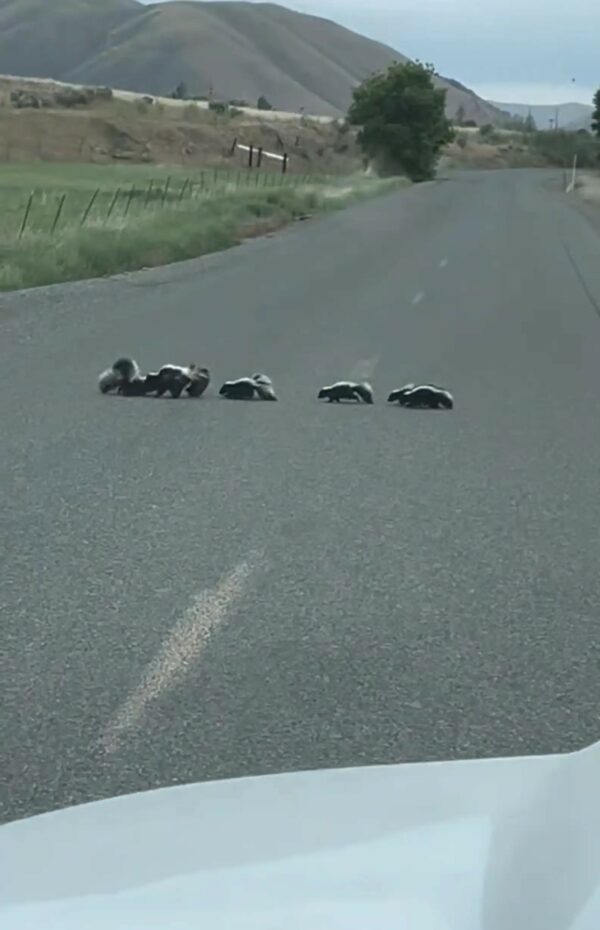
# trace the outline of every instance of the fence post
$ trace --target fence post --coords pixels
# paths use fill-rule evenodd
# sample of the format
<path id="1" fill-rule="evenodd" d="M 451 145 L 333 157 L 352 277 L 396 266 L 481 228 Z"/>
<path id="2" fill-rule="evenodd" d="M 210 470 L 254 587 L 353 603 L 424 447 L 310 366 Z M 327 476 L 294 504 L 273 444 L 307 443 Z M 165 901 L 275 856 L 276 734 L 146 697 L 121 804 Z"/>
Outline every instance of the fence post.
<path id="1" fill-rule="evenodd" d="M 166 200 L 166 199 L 170 185 L 171 180 L 171 176 L 168 176 L 165 185 L 163 192 L 162 199 L 162 204 L 160 204 L 164 207 Z"/>
<path id="2" fill-rule="evenodd" d="M 237 137 L 235 137 L 232 144 L 230 151 L 230 156 L 234 156 L 237 146 Z"/>
<path id="3" fill-rule="evenodd" d="M 105 223 L 107 223 L 113 211 L 119 196 L 120 196 L 120 188 L 117 188 L 111 202 L 105 219 Z"/>
<path id="4" fill-rule="evenodd" d="M 129 193 L 124 212 L 124 216 L 127 216 L 133 197 L 135 193 L 135 185 L 133 185 Z"/>
<path id="5" fill-rule="evenodd" d="M 93 194 L 82 216 L 80 225 L 83 226 L 99 193 L 101 188 L 97 188 Z"/>
<path id="6" fill-rule="evenodd" d="M 179 196 L 179 202 L 181 202 L 188 185 L 189 185 L 189 178 L 186 178 L 183 185 L 182 186 Z"/>
<path id="7" fill-rule="evenodd" d="M 146 195 L 144 201 L 144 209 L 148 206 L 149 200 L 153 189 L 154 179 L 150 179 L 146 193 Z"/>
<path id="8" fill-rule="evenodd" d="M 63 193 L 60 199 L 56 214 L 51 229 L 51 235 L 53 235 L 57 226 L 59 219 L 61 215 L 66 198 L 67 194 Z"/>
<path id="9" fill-rule="evenodd" d="M 30 212 L 35 192 L 36 191 L 31 191 L 29 196 L 21 226 L 18 238 L 21 239 L 24 233 L 26 227 Z"/>
<path id="10" fill-rule="evenodd" d="M 282 168 L 282 174 L 286 174 L 287 172 L 288 158 L 288 154 L 284 153 L 283 157 Z"/>
<path id="11" fill-rule="evenodd" d="M 250 144 L 248 154 L 248 167 L 251 168 L 253 167 L 253 162 L 254 148 L 253 144 Z"/>

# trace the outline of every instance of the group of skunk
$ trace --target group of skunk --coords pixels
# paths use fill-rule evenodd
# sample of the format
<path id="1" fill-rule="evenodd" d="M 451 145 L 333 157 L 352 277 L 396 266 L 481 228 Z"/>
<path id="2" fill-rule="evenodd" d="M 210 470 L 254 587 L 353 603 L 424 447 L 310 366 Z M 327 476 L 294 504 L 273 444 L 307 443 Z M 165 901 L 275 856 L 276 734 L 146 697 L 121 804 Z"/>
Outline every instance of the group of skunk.
<path id="1" fill-rule="evenodd" d="M 411 383 L 401 388 L 393 390 L 388 397 L 388 402 L 398 402 L 400 406 L 406 407 L 428 409 L 452 409 L 454 405 L 453 398 L 449 391 L 437 386 L 429 384 L 418 385 Z M 341 381 L 320 390 L 318 397 L 332 403 L 338 403 L 343 400 L 352 400 L 369 404 L 374 404 L 372 388 L 367 382 L 359 382 Z"/>
<path id="2" fill-rule="evenodd" d="M 210 373 L 208 369 L 194 364 L 188 366 L 164 365 L 156 372 L 142 374 L 137 362 L 130 358 L 124 357 L 119 359 L 99 376 L 99 388 L 102 393 L 116 392 L 128 396 L 142 396 L 153 395 L 159 397 L 168 392 L 174 398 L 179 398 L 184 391 L 191 397 L 198 398 L 204 393 L 210 382 Z M 277 401 L 271 380 L 267 375 L 258 373 L 251 376 L 224 383 L 220 390 L 221 395 L 230 399 L 253 399 L 255 396 L 262 400 Z"/>
<path id="3" fill-rule="evenodd" d="M 193 364 L 187 366 L 165 365 L 156 372 L 143 374 L 134 359 L 122 357 L 99 376 L 99 388 L 102 393 L 116 392 L 128 396 L 163 395 L 168 392 L 174 398 L 179 398 L 184 391 L 191 397 L 201 397 L 210 383 L 209 369 Z M 427 409 L 452 409 L 454 405 L 450 392 L 438 386 L 429 384 L 408 384 L 391 392 L 387 402 L 397 402 L 403 407 Z M 251 376 L 225 382 L 218 393 L 227 399 L 246 400 L 257 399 L 271 401 L 277 400 L 272 381 L 267 375 L 258 373 Z M 318 398 L 335 404 L 345 400 L 373 404 L 373 390 L 367 382 L 340 381 L 319 390 Z"/>

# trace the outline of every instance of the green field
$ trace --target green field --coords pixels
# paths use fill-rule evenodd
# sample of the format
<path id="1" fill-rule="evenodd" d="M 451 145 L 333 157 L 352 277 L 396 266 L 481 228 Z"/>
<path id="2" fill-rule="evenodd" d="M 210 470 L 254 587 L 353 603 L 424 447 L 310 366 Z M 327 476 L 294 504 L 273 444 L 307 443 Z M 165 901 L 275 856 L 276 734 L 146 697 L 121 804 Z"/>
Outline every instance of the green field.
<path id="1" fill-rule="evenodd" d="M 209 170 L 196 172 L 152 166 L 68 164 L 0 164 L 0 289 L 7 290 L 105 275 L 183 260 L 232 246 L 242 239 L 283 225 L 300 215 L 343 206 L 352 199 L 378 193 L 398 185 L 399 181 L 383 181 L 362 176 L 348 178 L 287 175 L 273 172 Z"/>

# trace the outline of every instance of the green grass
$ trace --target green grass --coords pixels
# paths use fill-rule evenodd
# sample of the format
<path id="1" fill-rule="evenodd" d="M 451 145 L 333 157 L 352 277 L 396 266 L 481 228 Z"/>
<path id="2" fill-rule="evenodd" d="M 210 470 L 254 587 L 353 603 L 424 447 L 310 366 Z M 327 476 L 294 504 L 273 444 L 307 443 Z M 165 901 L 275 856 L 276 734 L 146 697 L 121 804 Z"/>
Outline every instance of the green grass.
<path id="1" fill-rule="evenodd" d="M 0 290 L 11 290 L 85 278 L 91 278 L 184 260 L 230 247 L 246 237 L 277 228 L 304 214 L 339 208 L 355 199 L 383 192 L 404 183 L 397 179 L 383 181 L 362 176 L 327 178 L 304 178 L 291 175 L 214 170 L 190 174 L 181 169 L 159 169 L 155 166 L 31 165 L 0 165 Z"/>

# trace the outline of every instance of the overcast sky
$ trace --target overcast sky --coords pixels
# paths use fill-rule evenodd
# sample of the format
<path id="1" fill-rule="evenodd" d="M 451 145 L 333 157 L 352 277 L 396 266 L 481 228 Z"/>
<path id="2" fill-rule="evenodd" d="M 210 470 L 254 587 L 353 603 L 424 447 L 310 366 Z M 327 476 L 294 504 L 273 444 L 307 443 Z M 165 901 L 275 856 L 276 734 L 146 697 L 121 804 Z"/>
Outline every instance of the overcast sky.
<path id="1" fill-rule="evenodd" d="M 460 80 L 486 98 L 504 102 L 559 103 L 575 100 L 590 103 L 594 90 L 600 86 L 600 0 L 441 0 L 289 0 L 281 5 L 327 17 L 389 45 L 410 57 L 432 62 L 440 73 Z"/>

